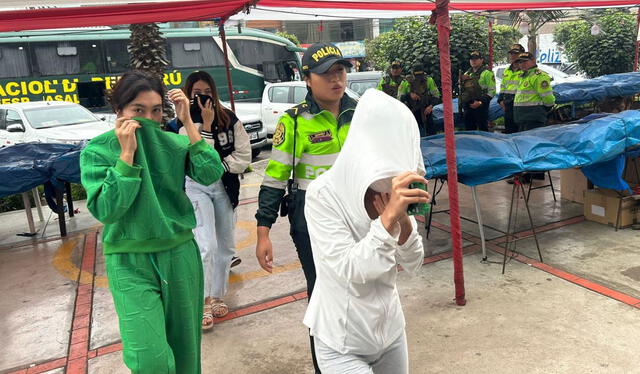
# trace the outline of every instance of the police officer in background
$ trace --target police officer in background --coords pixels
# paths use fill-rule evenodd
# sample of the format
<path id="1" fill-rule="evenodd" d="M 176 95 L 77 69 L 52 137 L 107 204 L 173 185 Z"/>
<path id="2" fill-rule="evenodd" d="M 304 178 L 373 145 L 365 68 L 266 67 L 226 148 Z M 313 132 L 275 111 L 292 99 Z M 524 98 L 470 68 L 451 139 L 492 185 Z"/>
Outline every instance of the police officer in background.
<path id="1" fill-rule="evenodd" d="M 546 123 L 548 114 L 555 104 L 555 99 L 551 85 L 551 79 L 549 75 L 538 68 L 533 54 L 529 52 L 525 52 L 518 55 L 516 61 L 523 73 L 514 98 L 514 121 L 520 132 L 544 126 Z"/>
<path id="2" fill-rule="evenodd" d="M 470 62 L 471 68 L 461 76 L 461 82 L 462 90 L 459 101 L 464 116 L 465 130 L 469 131 L 473 130 L 488 131 L 488 111 L 490 102 L 496 91 L 494 74 L 484 63 L 484 59 L 479 51 L 473 51 L 470 55 Z"/>
<path id="3" fill-rule="evenodd" d="M 516 60 L 520 54 L 525 52 L 524 47 L 519 44 L 513 44 L 508 52 L 509 58 L 510 66 L 504 70 L 501 85 L 500 92 L 498 96 L 498 102 L 504 112 L 504 117 L 505 129 L 504 133 L 508 134 L 518 132 L 518 128 L 514 122 L 513 115 L 514 99 L 523 71 L 519 69 Z"/>
<path id="4" fill-rule="evenodd" d="M 377 87 L 377 89 L 382 91 L 394 98 L 399 99 L 398 91 L 400 86 L 403 81 L 402 72 L 402 66 L 399 61 L 395 61 L 391 63 L 387 76 L 386 74 L 380 81 Z"/>
<path id="5" fill-rule="evenodd" d="M 523 73 L 514 98 L 514 121 L 519 131 L 525 131 L 540 127 L 545 126 L 548 115 L 555 103 L 555 98 L 551 86 L 551 79 L 548 74 L 538 68 L 536 64 L 535 57 L 532 53 L 526 52 L 520 54 L 516 60 Z M 526 183 L 533 179 L 545 180 L 545 172 L 526 173 L 523 178 Z"/>
<path id="6" fill-rule="evenodd" d="M 302 70 L 308 91 L 304 102 L 286 111 L 280 119 L 273 136 L 273 146 L 271 155 L 260 190 L 258 199 L 256 256 L 261 267 L 268 272 L 273 271 L 273 250 L 269 234 L 272 224 L 276 221 L 279 210 L 281 216 L 288 214 L 290 225 L 290 233 L 296 248 L 305 276 L 309 299 L 313 291 L 316 275 L 311 245 L 304 212 L 306 189 L 312 180 L 330 168 L 337 157 L 346 138 L 356 105 L 355 101 L 345 94 L 346 83 L 346 68 L 352 65 L 335 45 L 326 43 L 315 43 L 307 49 L 302 60 Z M 316 373 L 320 372 L 316 362 L 312 336 L 310 337 L 312 357 Z"/>
<path id="7" fill-rule="evenodd" d="M 427 136 L 434 135 L 438 132 L 434 125 L 432 112 L 433 106 L 440 103 L 440 93 L 432 77 L 425 74 L 424 67 L 421 63 L 416 63 L 412 68 L 412 74 L 407 77 L 401 84 L 399 88 L 399 97 L 401 101 L 407 105 L 414 115 L 419 126 L 420 136 Z"/>

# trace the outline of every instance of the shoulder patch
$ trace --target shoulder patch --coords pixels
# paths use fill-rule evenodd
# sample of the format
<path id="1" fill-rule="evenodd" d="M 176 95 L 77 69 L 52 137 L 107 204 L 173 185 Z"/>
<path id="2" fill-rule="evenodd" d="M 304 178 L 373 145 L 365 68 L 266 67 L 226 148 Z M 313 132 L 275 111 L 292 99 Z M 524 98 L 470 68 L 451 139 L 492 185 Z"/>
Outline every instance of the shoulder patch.
<path id="1" fill-rule="evenodd" d="M 542 82 L 541 85 L 542 88 L 545 89 L 549 87 L 549 82 L 545 80 L 545 81 Z"/>
<path id="2" fill-rule="evenodd" d="M 292 117 L 293 118 L 294 118 L 304 112 L 309 110 L 309 107 L 306 102 L 297 105 L 284 112 L 288 114 Z"/>
<path id="3" fill-rule="evenodd" d="M 279 122 L 276 127 L 273 137 L 273 146 L 276 147 L 280 145 L 284 142 L 285 138 L 285 127 L 283 123 Z"/>

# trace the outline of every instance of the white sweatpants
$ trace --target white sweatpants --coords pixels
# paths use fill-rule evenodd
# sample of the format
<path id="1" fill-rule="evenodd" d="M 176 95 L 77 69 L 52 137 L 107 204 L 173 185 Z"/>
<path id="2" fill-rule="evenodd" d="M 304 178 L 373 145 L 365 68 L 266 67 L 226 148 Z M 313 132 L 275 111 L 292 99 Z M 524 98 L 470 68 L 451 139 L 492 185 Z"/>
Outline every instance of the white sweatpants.
<path id="1" fill-rule="evenodd" d="M 408 374 L 408 354 L 406 336 L 405 331 L 398 339 L 397 339 L 385 350 L 372 355 L 342 354 L 325 345 L 320 339 L 314 337 L 317 362 L 323 374 Z"/>
<path id="2" fill-rule="evenodd" d="M 235 253 L 234 244 L 234 211 L 221 181 L 216 182 L 208 186 L 204 186 L 187 177 L 185 185 L 186 193 L 194 207 L 197 224 L 194 230 L 195 239 L 199 247 L 202 259 L 204 275 L 204 297 L 222 298 L 226 294 L 230 269 L 231 260 Z"/>

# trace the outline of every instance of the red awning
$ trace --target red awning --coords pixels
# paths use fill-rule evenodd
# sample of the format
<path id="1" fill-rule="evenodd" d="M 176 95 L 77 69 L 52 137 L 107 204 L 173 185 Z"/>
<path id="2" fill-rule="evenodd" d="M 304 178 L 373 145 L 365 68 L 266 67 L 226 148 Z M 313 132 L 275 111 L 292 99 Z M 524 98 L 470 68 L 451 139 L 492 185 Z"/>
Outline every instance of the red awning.
<path id="1" fill-rule="evenodd" d="M 0 11 L 0 31 L 18 31 L 27 30 L 101 26 L 141 23 L 210 20 L 217 18 L 227 18 L 255 2 L 255 0 L 201 0 L 199 1 L 177 1 L 145 3 L 122 4 L 99 6 L 84 6 Z"/>
<path id="2" fill-rule="evenodd" d="M 566 0 L 552 1 L 532 0 L 512 1 L 506 0 L 489 1 L 451 0 L 449 6 L 451 10 L 480 11 L 543 9 L 582 8 L 632 6 L 639 4 L 638 0 Z M 262 7 L 287 8 L 293 7 L 306 8 L 321 8 L 383 10 L 406 11 L 416 11 L 433 10 L 436 2 L 407 0 L 403 1 L 370 1 L 348 0 L 342 1 L 320 0 L 260 0 L 258 4 Z"/>

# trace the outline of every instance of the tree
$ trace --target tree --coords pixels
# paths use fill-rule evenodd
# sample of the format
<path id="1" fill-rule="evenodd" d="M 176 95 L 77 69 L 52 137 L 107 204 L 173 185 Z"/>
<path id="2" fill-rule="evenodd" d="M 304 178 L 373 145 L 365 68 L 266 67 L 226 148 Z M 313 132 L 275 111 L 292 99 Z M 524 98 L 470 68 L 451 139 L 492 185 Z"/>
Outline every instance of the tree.
<path id="1" fill-rule="evenodd" d="M 131 34 L 129 43 L 127 48 L 130 56 L 130 65 L 132 69 L 146 71 L 156 76 L 164 83 L 164 73 L 169 64 L 166 55 L 166 40 L 162 35 L 156 23 L 148 23 L 146 24 L 134 24 L 130 25 Z M 163 123 L 167 122 L 175 117 L 173 106 L 165 96 L 163 99 Z"/>
<path id="2" fill-rule="evenodd" d="M 409 73 L 412 66 L 418 62 L 423 64 L 427 74 L 431 75 L 440 86 L 440 76 L 439 53 L 437 42 L 437 31 L 435 26 L 428 24 L 428 17 L 410 17 L 396 20 L 393 30 L 382 34 L 372 40 L 366 40 L 366 60 L 379 70 L 386 70 L 391 62 L 398 60 L 403 64 L 405 73 Z M 487 23 L 485 18 L 468 15 L 454 15 L 452 19 L 452 30 L 450 42 L 453 81 L 457 83 L 457 78 L 460 71 L 466 71 L 469 67 L 469 55 L 471 51 L 478 50 L 486 55 L 488 50 Z M 455 92 L 458 87 L 454 87 Z"/>
<path id="3" fill-rule="evenodd" d="M 542 11 L 526 11 L 522 12 L 518 11 L 510 12 L 510 18 L 513 26 L 518 27 L 524 23 L 528 24 L 528 51 L 536 55 L 537 47 L 537 38 L 539 30 L 548 22 L 556 22 L 567 17 L 567 13 L 560 10 L 546 10 Z"/>
<path id="4" fill-rule="evenodd" d="M 522 35 L 518 30 L 510 26 L 504 25 L 494 25 L 493 30 L 494 62 L 497 63 L 508 63 L 508 52 L 513 44 L 518 42 Z"/>
<path id="5" fill-rule="evenodd" d="M 293 43 L 297 46 L 300 46 L 300 42 L 296 35 L 292 34 L 283 31 L 279 31 L 275 33 L 277 35 L 286 39 L 287 39 Z"/>
<path id="6" fill-rule="evenodd" d="M 554 33 L 554 39 L 567 55 L 571 61 L 575 61 L 579 68 L 586 73 L 588 77 L 596 77 L 601 75 L 628 72 L 633 69 L 634 51 L 636 36 L 636 23 L 635 16 L 624 10 L 609 9 L 599 14 L 592 13 L 582 19 L 558 25 Z M 600 33 L 596 35 L 591 35 L 591 28 L 596 23 L 600 29 Z"/>

